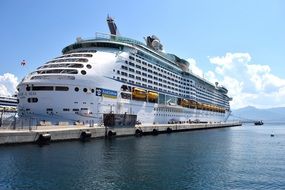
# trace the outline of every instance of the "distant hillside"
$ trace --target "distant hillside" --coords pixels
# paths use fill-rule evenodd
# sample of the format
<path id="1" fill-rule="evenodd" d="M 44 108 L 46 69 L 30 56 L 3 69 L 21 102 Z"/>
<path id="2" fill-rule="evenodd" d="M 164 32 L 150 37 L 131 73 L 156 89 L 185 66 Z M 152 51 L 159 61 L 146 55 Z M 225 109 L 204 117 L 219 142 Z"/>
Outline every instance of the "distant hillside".
<path id="1" fill-rule="evenodd" d="M 235 110 L 232 111 L 232 114 L 229 119 L 232 120 L 237 120 L 235 119 L 244 120 L 262 120 L 265 122 L 271 123 L 280 122 L 284 122 L 285 124 L 285 107 L 272 108 L 266 109 L 260 109 L 250 106 Z"/>

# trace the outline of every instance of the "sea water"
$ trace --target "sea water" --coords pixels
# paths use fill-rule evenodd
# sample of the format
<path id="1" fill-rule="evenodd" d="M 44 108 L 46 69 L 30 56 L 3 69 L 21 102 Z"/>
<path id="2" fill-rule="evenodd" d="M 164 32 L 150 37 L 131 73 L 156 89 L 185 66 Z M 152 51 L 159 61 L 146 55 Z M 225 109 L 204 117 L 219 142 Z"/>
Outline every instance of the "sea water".
<path id="1" fill-rule="evenodd" d="M 6 146 L 0 146 L 0 190 L 61 189 L 109 189 L 135 190 L 144 189 L 260 189 L 285 189 L 285 125 L 266 125 L 261 126 L 248 125 L 237 127 L 194 131 L 157 135 L 159 136 L 127 137 L 111 139 L 94 139 L 89 142 L 83 143 L 77 141 L 53 143 L 42 147 L 33 144 Z"/>

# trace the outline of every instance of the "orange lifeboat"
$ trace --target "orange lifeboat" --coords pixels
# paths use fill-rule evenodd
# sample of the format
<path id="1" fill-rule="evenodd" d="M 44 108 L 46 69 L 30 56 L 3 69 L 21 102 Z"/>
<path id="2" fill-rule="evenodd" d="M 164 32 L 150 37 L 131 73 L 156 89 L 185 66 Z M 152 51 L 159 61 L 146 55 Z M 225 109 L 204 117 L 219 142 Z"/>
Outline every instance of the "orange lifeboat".
<path id="1" fill-rule="evenodd" d="M 132 94 L 133 98 L 138 99 L 146 99 L 147 95 L 146 91 L 142 89 L 138 88 L 133 88 Z"/>
<path id="2" fill-rule="evenodd" d="M 197 104 L 197 102 L 193 100 L 189 100 L 189 103 L 191 108 L 195 108 Z"/>
<path id="3" fill-rule="evenodd" d="M 190 103 L 189 100 L 185 99 L 182 99 L 181 102 L 181 106 L 185 107 L 189 107 Z"/>
<path id="4" fill-rule="evenodd" d="M 202 104 L 197 102 L 197 109 L 203 109 L 203 105 Z"/>
<path id="5" fill-rule="evenodd" d="M 147 95 L 148 95 L 148 99 L 151 100 L 157 100 L 158 98 L 158 93 L 157 92 L 149 91 Z"/>

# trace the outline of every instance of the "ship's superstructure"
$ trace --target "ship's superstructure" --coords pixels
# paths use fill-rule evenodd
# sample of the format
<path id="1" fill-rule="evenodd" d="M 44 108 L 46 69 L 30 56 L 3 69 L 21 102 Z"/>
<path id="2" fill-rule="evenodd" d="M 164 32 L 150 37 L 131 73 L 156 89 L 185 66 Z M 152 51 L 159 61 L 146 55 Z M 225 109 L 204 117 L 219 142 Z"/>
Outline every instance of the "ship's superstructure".
<path id="1" fill-rule="evenodd" d="M 103 115 L 108 113 L 137 115 L 137 120 L 143 123 L 159 123 L 199 121 L 212 122 L 226 120 L 230 111 L 229 101 L 232 99 L 227 96 L 227 89 L 217 84 L 214 85 L 206 80 L 193 74 L 189 69 L 189 63 L 173 54 L 162 53 L 162 45 L 156 36 L 148 36 L 145 43 L 116 35 L 117 27 L 109 17 L 108 23 L 114 34 L 101 34 L 97 33 L 95 39 L 87 39 L 77 38 L 76 42 L 62 49 L 62 55 L 49 61 L 32 73 L 25 77 L 18 86 L 19 116 L 26 117 L 37 117 L 45 120 L 62 121 L 80 121 L 96 123 L 102 123 Z"/>

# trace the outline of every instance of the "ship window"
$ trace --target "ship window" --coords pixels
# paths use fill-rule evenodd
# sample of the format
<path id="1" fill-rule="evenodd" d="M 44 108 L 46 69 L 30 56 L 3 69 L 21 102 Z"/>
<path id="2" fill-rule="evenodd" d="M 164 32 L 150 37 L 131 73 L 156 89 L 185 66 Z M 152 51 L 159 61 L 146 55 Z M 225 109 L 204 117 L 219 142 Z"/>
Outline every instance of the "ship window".
<path id="1" fill-rule="evenodd" d="M 147 71 L 147 68 L 143 67 L 142 66 L 142 70 Z"/>
<path id="2" fill-rule="evenodd" d="M 82 75 L 86 75 L 86 71 L 84 70 L 82 70 L 81 73 Z"/>
<path id="3" fill-rule="evenodd" d="M 140 82 L 136 82 L 137 85 L 141 85 L 141 83 Z"/>
<path id="4" fill-rule="evenodd" d="M 81 108 L 81 110 L 88 110 L 88 108 Z"/>
<path id="5" fill-rule="evenodd" d="M 77 108 L 75 109 L 72 110 L 74 111 L 79 111 L 79 109 Z"/>
<path id="6" fill-rule="evenodd" d="M 140 65 L 136 65 L 136 69 L 137 68 L 141 69 L 141 66 Z"/>
<path id="7" fill-rule="evenodd" d="M 91 69 L 93 67 L 89 64 L 88 64 L 85 66 L 89 69 Z"/>
<path id="8" fill-rule="evenodd" d="M 151 80 L 147 80 L 149 81 L 147 82 L 152 84 L 153 82 Z"/>
<path id="9" fill-rule="evenodd" d="M 76 86 L 74 90 L 77 92 L 79 91 L 79 88 L 77 87 Z"/>
<path id="10" fill-rule="evenodd" d="M 130 74 L 129 75 L 130 78 L 134 78 L 134 75 Z"/>
<path id="11" fill-rule="evenodd" d="M 142 62 L 138 59 L 136 59 L 136 62 L 140 63 Z"/>
<path id="12" fill-rule="evenodd" d="M 121 75 L 125 76 L 129 76 L 128 75 L 127 73 L 122 71 L 121 74 Z"/>
<path id="13" fill-rule="evenodd" d="M 152 65 L 150 64 L 147 65 L 151 68 L 152 68 Z"/>
<path id="14" fill-rule="evenodd" d="M 149 78 L 153 78 L 153 76 L 152 75 L 148 75 Z"/>
<path id="15" fill-rule="evenodd" d="M 53 91 L 54 87 L 53 89 L 53 86 L 32 86 L 32 90 L 35 91 Z"/>
<path id="16" fill-rule="evenodd" d="M 125 70 L 128 70 L 128 67 L 122 65 L 121 68 Z"/>
<path id="17" fill-rule="evenodd" d="M 141 74 L 141 72 L 137 70 L 136 71 L 137 74 Z"/>
<path id="18" fill-rule="evenodd" d="M 147 79 L 143 78 L 142 77 L 142 81 L 147 82 Z"/>
<path id="19" fill-rule="evenodd" d="M 135 66 L 135 64 L 131 62 L 129 62 L 130 67 L 131 66 Z"/>
<path id="20" fill-rule="evenodd" d="M 63 108 L 63 111 L 69 111 L 71 110 L 67 108 Z"/>
<path id="21" fill-rule="evenodd" d="M 31 90 L 30 86 L 27 86 L 26 89 L 26 91 L 30 91 Z"/>
<path id="22" fill-rule="evenodd" d="M 137 80 L 141 80 L 141 77 L 137 76 L 136 77 Z"/>
<path id="23" fill-rule="evenodd" d="M 30 103 L 34 103 L 38 102 L 38 98 L 28 98 L 28 102 Z"/>
<path id="24" fill-rule="evenodd" d="M 135 72 L 135 70 L 131 68 L 129 68 L 130 73 L 131 72 Z"/>
<path id="25" fill-rule="evenodd" d="M 91 89 L 91 92 L 94 93 L 96 91 L 93 89 Z"/>
<path id="26" fill-rule="evenodd" d="M 129 55 L 129 59 L 134 60 L 134 57 L 130 56 Z"/>
<path id="27" fill-rule="evenodd" d="M 129 79 L 129 83 L 135 84 L 134 83 L 134 81 L 130 80 Z"/>
<path id="28" fill-rule="evenodd" d="M 55 89 L 57 91 L 68 91 L 70 89 L 68 87 L 62 86 L 56 86 Z"/>
<path id="29" fill-rule="evenodd" d="M 146 73 L 142 73 L 143 76 L 147 76 L 147 74 Z"/>
<path id="30" fill-rule="evenodd" d="M 147 63 L 143 61 L 142 62 L 143 65 L 147 65 Z"/>
<path id="31" fill-rule="evenodd" d="M 47 108 L 46 111 L 48 112 L 49 111 L 53 111 L 53 109 L 51 108 Z"/>
<path id="32" fill-rule="evenodd" d="M 86 92 L 87 92 L 87 88 L 84 88 L 83 91 Z"/>

